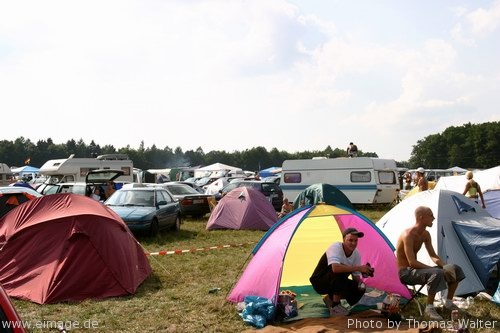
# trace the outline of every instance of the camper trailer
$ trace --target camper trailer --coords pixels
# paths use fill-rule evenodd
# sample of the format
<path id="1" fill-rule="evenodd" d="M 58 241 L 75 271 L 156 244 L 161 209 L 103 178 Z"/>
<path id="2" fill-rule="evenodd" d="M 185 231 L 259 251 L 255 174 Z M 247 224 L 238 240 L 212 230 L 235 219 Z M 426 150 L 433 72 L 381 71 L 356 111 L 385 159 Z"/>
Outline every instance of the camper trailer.
<path id="1" fill-rule="evenodd" d="M 7 186 L 10 182 L 11 179 L 13 175 L 10 168 L 4 163 L 0 163 L 0 186 Z"/>
<path id="2" fill-rule="evenodd" d="M 396 198 L 399 190 L 398 173 L 395 160 L 364 157 L 357 158 L 311 159 L 285 160 L 283 163 L 280 184 L 285 197 L 293 201 L 297 195 L 309 186 L 313 184 L 322 183 L 333 185 L 343 192 L 353 204 L 371 204 L 392 203 Z"/>
<path id="3" fill-rule="evenodd" d="M 116 179 L 117 182 L 133 182 L 133 162 L 124 154 L 109 154 L 105 155 L 101 155 L 96 158 L 76 158 L 72 155 L 65 159 L 56 159 L 47 161 L 39 170 L 40 174 L 48 177 L 47 183 L 57 183 L 62 182 L 66 183 L 79 182 L 85 182 L 86 175 L 90 170 L 103 169 L 114 169 L 121 170 L 125 173 Z"/>

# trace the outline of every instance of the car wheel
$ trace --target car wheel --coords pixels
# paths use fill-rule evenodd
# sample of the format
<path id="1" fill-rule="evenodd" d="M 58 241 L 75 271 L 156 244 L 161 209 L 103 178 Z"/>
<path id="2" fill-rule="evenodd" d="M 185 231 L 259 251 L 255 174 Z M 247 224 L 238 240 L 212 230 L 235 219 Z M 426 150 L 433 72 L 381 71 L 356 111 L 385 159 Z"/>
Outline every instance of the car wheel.
<path id="1" fill-rule="evenodd" d="M 159 231 L 159 227 L 158 220 L 154 218 L 151 224 L 150 229 L 149 236 L 154 237 L 158 235 Z"/>
<path id="2" fill-rule="evenodd" d="M 172 227 L 173 232 L 174 231 L 178 231 L 180 230 L 181 220 L 180 216 L 178 214 L 175 221 L 175 223 Z"/>

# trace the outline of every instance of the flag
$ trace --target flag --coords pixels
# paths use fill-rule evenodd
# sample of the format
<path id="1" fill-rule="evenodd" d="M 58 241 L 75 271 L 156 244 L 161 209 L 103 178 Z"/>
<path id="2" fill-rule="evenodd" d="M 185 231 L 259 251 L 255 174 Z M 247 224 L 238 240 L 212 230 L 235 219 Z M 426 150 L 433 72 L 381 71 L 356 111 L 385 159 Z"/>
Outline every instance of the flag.
<path id="1" fill-rule="evenodd" d="M 29 156 L 26 160 L 25 158 L 24 164 L 29 164 L 30 162 L 30 158 Z"/>

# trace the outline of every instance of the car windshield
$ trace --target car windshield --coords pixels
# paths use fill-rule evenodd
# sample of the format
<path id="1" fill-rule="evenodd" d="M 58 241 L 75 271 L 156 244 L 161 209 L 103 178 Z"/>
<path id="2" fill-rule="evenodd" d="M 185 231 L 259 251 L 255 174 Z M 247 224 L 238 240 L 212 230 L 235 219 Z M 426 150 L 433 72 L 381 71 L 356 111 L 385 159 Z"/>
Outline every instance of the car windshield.
<path id="1" fill-rule="evenodd" d="M 117 191 L 106 201 L 106 205 L 111 206 L 137 206 L 152 207 L 155 205 L 154 196 L 154 190 L 140 190 L 142 191 L 126 190 L 122 189 L 122 190 Z"/>
<path id="2" fill-rule="evenodd" d="M 278 190 L 278 186 L 274 183 L 262 183 L 262 190 L 266 192 L 272 191 L 276 191 Z"/>
<path id="3" fill-rule="evenodd" d="M 177 185 L 167 185 L 167 189 L 174 195 L 184 195 L 199 194 L 198 192 L 188 185 L 179 184 Z"/>

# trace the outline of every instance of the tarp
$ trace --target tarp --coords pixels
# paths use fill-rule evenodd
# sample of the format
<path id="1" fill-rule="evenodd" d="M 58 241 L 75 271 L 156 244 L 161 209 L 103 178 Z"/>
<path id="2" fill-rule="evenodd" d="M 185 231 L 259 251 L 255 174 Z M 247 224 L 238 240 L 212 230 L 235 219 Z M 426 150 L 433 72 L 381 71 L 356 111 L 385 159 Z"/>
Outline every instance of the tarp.
<path id="1" fill-rule="evenodd" d="M 332 185 L 328 184 L 319 183 L 308 186 L 305 190 L 298 194 L 296 198 L 293 201 L 294 208 L 298 208 L 303 200 L 305 205 L 312 205 L 317 204 L 321 202 L 331 205 L 339 205 L 347 208 L 354 209 L 350 201 L 345 194 L 336 187 Z"/>
<path id="2" fill-rule="evenodd" d="M 96 201 L 81 195 L 66 193 L 44 196 L 27 202 L 12 210 L 0 220 L 0 281 L 9 296 L 29 300 L 40 304 L 67 301 L 76 301 L 92 298 L 101 298 L 133 294 L 151 272 L 151 268 L 143 250 L 120 217 L 107 207 Z"/>
<path id="3" fill-rule="evenodd" d="M 223 197 L 212 212 L 206 226 L 206 230 L 221 229 L 239 229 L 262 230 L 268 230 L 278 219 L 276 212 L 274 208 L 265 195 L 258 191 L 247 187 L 240 187 L 232 190 Z"/>
<path id="4" fill-rule="evenodd" d="M 261 296 L 270 299 L 275 298 L 280 290 L 311 285 L 309 279 L 315 268 L 319 259 L 333 242 L 342 241 L 342 231 L 349 227 L 355 227 L 366 235 L 357 243 L 362 263 L 369 262 L 375 269 L 375 276 L 364 279 L 367 286 L 388 292 L 398 293 L 404 297 L 410 297 L 409 291 L 399 280 L 394 249 L 377 226 L 368 219 L 355 211 L 346 208 L 342 208 L 324 204 L 306 206 L 287 215 L 273 226 L 263 237 L 252 251 L 253 257 L 228 296 L 228 301 L 239 302 L 249 295 Z"/>
<path id="5" fill-rule="evenodd" d="M 473 201 L 459 193 L 446 190 L 430 190 L 420 192 L 401 202 L 382 217 L 377 224 L 395 246 L 400 234 L 406 229 L 412 226 L 415 222 L 414 211 L 419 206 L 426 206 L 430 208 L 436 218 L 432 227 L 428 229 L 431 235 L 433 246 L 439 256 L 446 262 L 460 265 L 464 271 L 466 278 L 459 284 L 456 294 L 463 295 L 484 290 L 490 272 L 500 259 L 500 221 L 494 218 L 485 210 Z M 417 254 L 418 260 L 428 265 L 435 266 L 434 262 L 430 259 L 424 247 Z"/>
<path id="6" fill-rule="evenodd" d="M 258 173 L 261 178 L 263 178 L 273 176 L 282 171 L 282 168 L 280 167 L 269 167 L 271 168 L 264 169 L 259 171 Z"/>

